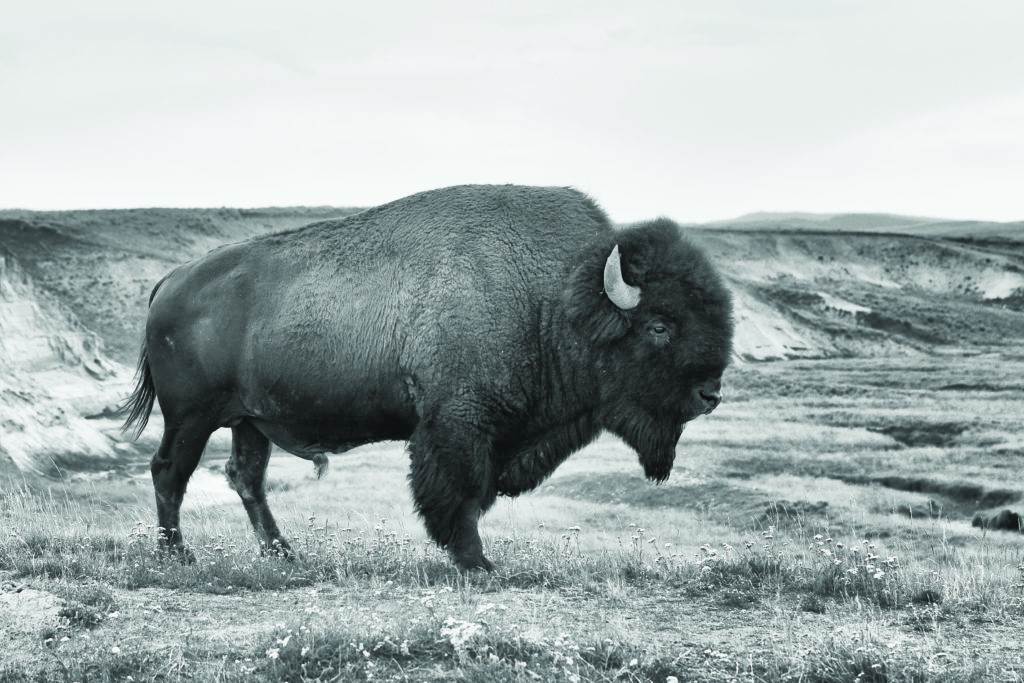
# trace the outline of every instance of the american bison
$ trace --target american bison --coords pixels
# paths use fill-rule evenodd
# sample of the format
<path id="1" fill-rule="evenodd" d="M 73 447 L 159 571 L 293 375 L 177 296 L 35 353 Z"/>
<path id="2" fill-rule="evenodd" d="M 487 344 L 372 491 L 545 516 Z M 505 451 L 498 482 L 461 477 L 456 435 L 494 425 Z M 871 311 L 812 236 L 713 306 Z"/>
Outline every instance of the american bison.
<path id="1" fill-rule="evenodd" d="M 477 521 L 499 494 L 513 496 L 534 488 L 571 454 L 608 429 L 636 450 L 647 477 L 659 482 L 668 478 L 684 423 L 713 410 L 721 402 L 720 378 L 731 356 L 731 296 L 707 258 L 681 236 L 678 226 L 663 218 L 617 231 L 590 198 L 573 189 L 512 186 L 459 186 L 420 193 L 353 215 L 222 247 L 169 273 L 152 291 L 136 389 L 126 404 L 127 426 L 142 430 L 156 398 L 165 417 L 162 441 L 151 465 L 163 545 L 187 558 L 179 525 L 181 498 L 213 430 L 231 427 L 234 447 L 226 469 L 262 544 L 290 552 L 265 501 L 264 478 L 272 443 L 300 457 L 323 463 L 324 452 L 341 452 L 371 441 L 409 440 L 412 496 L 429 534 L 462 569 L 494 567 L 483 552 Z"/>

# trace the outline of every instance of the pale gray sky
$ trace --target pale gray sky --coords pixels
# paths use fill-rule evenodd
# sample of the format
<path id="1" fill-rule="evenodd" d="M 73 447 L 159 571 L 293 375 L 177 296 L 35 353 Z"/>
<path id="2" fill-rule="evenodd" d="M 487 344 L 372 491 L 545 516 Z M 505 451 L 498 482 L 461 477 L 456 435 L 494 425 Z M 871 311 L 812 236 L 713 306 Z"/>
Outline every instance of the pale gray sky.
<path id="1" fill-rule="evenodd" d="M 159 3 L 121 2 L 5 2 L 0 14 L 0 206 L 44 209 L 155 206 L 372 205 L 422 190 L 466 181 L 574 185 L 594 195 L 617 220 L 630 220 L 664 214 L 684 221 L 723 218 L 754 210 L 877 211 L 1001 220 L 1024 219 L 1024 2 L 775 0 L 740 2 L 409 2 L 185 2 Z"/>

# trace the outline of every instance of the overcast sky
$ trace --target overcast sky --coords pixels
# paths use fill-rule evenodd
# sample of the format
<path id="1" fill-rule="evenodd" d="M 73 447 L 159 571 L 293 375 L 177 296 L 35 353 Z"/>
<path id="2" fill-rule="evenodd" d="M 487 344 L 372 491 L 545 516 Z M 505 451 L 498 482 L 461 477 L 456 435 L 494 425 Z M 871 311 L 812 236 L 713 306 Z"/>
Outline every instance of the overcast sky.
<path id="1" fill-rule="evenodd" d="M 0 206 L 41 209 L 158 206 L 374 205 L 423 189 L 467 182 L 573 185 L 590 193 L 619 221 L 666 214 L 682 221 L 724 218 L 755 210 L 874 211 L 1002 220 L 1024 219 L 1024 2 L 897 2 L 790 1 L 710 2 L 487 2 L 155 3 L 126 2 L 6 3 L 0 13 Z"/>

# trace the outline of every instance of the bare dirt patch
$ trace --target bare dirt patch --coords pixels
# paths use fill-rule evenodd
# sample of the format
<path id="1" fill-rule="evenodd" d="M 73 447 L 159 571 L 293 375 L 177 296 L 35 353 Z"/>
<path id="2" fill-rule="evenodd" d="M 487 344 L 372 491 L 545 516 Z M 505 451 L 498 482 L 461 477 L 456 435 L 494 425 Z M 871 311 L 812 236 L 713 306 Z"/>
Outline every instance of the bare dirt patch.
<path id="1" fill-rule="evenodd" d="M 1009 509 L 1005 509 L 994 515 L 977 515 L 972 521 L 972 526 L 987 529 L 1008 531 L 1024 533 L 1024 518 L 1018 513 Z"/>
<path id="2" fill-rule="evenodd" d="M 890 488 L 908 492 L 938 494 L 952 499 L 961 504 L 968 504 L 983 508 L 995 507 L 1018 501 L 1021 496 L 1019 491 L 1007 489 L 988 489 L 980 485 L 968 482 L 947 481 L 894 475 L 888 476 L 872 477 L 867 481 Z"/>
<path id="3" fill-rule="evenodd" d="M 946 343 L 946 339 L 939 334 L 903 319 L 873 311 L 859 312 L 855 314 L 858 321 L 867 327 L 886 333 L 900 336 L 917 341 L 930 344 L 941 344 Z"/>
<path id="4" fill-rule="evenodd" d="M 1024 391 L 1024 385 L 1016 384 L 999 384 L 992 382 L 954 382 L 937 387 L 938 391 L 990 392 L 1019 392 Z"/>
<path id="5" fill-rule="evenodd" d="M 907 423 L 868 428 L 869 430 L 889 436 L 904 446 L 913 447 L 931 446 L 936 447 L 947 447 L 956 445 L 961 437 L 968 429 L 968 425 L 954 422 L 943 422 L 931 423 L 921 422 L 919 423 Z"/>
<path id="6" fill-rule="evenodd" d="M 64 601 L 52 593 L 27 587 L 22 584 L 0 593 L 0 625 L 4 633 L 12 637 L 16 634 L 34 634 L 46 628 L 52 628 L 57 626 L 60 618 L 59 614 Z"/>
<path id="7" fill-rule="evenodd" d="M 544 493 L 603 503 L 618 503 L 645 508 L 684 508 L 718 512 L 730 517 L 738 516 L 749 517 L 761 510 L 766 501 L 751 490 L 733 485 L 721 480 L 692 482 L 671 479 L 660 485 L 652 483 L 639 476 L 625 476 L 620 473 L 578 474 L 571 478 L 559 478 L 544 485 Z"/>

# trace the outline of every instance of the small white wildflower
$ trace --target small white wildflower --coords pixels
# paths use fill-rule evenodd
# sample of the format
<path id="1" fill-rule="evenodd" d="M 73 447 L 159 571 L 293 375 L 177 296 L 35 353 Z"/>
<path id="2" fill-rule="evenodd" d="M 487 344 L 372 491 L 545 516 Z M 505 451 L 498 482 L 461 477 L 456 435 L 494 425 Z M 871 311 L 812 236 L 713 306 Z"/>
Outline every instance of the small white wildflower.
<path id="1" fill-rule="evenodd" d="M 441 630 L 441 635 L 449 641 L 455 650 L 457 654 L 461 655 L 465 652 L 467 644 L 484 634 L 484 627 L 481 623 L 459 621 L 449 617 L 446 621 L 446 625 Z"/>

